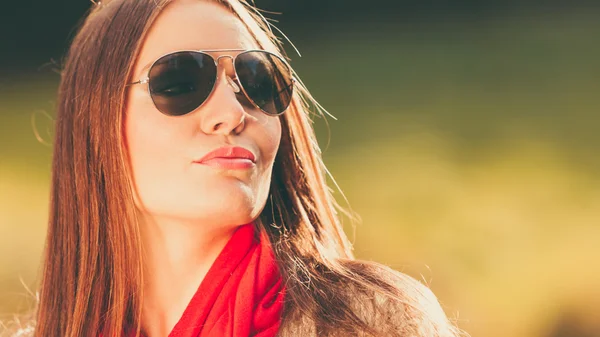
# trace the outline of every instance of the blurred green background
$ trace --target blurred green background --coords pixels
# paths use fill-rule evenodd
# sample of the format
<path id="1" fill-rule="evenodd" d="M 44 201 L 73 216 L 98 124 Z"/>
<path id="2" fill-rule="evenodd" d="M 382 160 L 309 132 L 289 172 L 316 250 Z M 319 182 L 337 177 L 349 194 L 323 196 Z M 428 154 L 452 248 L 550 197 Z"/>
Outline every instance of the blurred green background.
<path id="1" fill-rule="evenodd" d="M 295 55 L 290 45 L 286 45 L 292 64 L 312 93 L 337 119 L 314 119 L 327 166 L 362 221 L 355 229 L 346 226 L 359 258 L 379 261 L 429 283 L 449 315 L 472 336 L 499 337 L 600 337 L 600 180 L 600 135 L 597 131 L 600 120 L 600 9 L 588 4 L 552 2 L 432 1 L 425 3 L 398 0 L 365 3 L 355 1 L 305 2 L 257 0 L 260 7 L 285 13 L 271 16 L 300 50 L 302 57 Z M 38 6 L 28 26 L 5 47 L 0 82 L 0 318 L 28 309 L 33 300 L 26 288 L 35 290 L 46 226 L 55 98 L 59 77 L 53 70 L 69 40 L 69 33 L 89 3 L 80 0 L 67 11 L 62 3 L 46 8 Z M 46 16 L 51 7 L 66 16 L 64 20 Z M 16 12 L 31 16 L 31 7 Z M 341 193 L 334 194 L 344 204 Z"/>

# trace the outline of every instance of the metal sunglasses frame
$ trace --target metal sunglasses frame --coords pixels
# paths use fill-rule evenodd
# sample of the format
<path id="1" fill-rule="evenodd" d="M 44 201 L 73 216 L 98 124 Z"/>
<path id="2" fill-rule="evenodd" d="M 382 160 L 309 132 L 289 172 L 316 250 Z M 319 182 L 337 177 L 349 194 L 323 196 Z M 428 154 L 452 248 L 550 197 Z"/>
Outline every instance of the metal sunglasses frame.
<path id="1" fill-rule="evenodd" d="M 249 52 L 262 52 L 274 56 L 280 60 L 288 69 L 292 83 L 288 86 L 285 87 L 286 89 L 291 86 L 293 92 L 296 81 L 288 64 L 283 58 L 269 51 L 258 49 L 211 49 L 207 50 L 179 50 L 170 52 L 160 56 L 148 67 L 147 73 L 144 78 L 132 83 L 129 83 L 125 86 L 129 86 L 139 84 L 148 84 L 150 79 L 149 76 L 151 70 L 158 61 L 164 57 L 169 55 L 184 52 L 190 52 L 201 53 L 209 56 L 214 62 L 218 69 L 220 58 L 229 58 L 231 59 L 235 76 L 235 79 L 230 79 L 230 76 L 225 76 L 231 81 L 234 81 L 235 86 L 239 87 L 249 102 L 264 113 L 270 116 L 277 116 L 282 114 L 289 108 L 289 104 L 284 111 L 274 114 L 267 112 L 255 103 L 253 99 L 249 96 L 244 87 L 239 80 L 235 63 L 236 58 L 240 55 Z M 215 90 L 219 76 L 217 75 L 215 80 L 216 80 L 206 100 L 193 110 L 183 115 L 166 115 L 176 117 L 184 116 L 192 112 L 201 107 L 205 103 Z M 240 52 L 235 55 L 221 55 L 216 58 L 209 54 L 211 52 Z M 160 111 L 154 102 L 150 88 L 150 85 L 148 85 L 148 93 L 156 108 Z M 234 88 L 235 93 L 239 92 Z M 230 86 L 231 82 L 227 81 Z"/>

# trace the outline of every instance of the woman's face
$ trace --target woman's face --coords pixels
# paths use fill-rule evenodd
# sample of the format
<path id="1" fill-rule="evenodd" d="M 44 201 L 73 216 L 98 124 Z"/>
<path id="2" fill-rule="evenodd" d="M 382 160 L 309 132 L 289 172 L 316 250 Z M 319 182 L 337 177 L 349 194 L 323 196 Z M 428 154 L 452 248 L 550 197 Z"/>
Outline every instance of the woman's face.
<path id="1" fill-rule="evenodd" d="M 190 113 L 179 117 L 167 116 L 156 109 L 148 92 L 147 84 L 135 85 L 129 88 L 125 117 L 125 140 L 131 163 L 137 205 L 144 215 L 202 222 L 212 226 L 242 224 L 253 221 L 264 207 L 269 190 L 272 168 L 281 137 L 281 125 L 278 117 L 268 116 L 258 109 L 239 101 L 234 90 L 225 79 L 225 75 L 235 78 L 231 58 L 224 57 L 219 60 L 219 78 L 211 95 L 203 105 Z M 178 0 L 168 4 L 150 29 L 135 66 L 132 81 L 136 81 L 147 74 L 146 66 L 164 54 L 180 50 L 251 49 L 259 48 L 243 24 L 223 6 L 212 1 Z M 206 154 L 222 146 L 240 146 L 252 152 L 256 162 L 248 168 L 236 169 L 225 169 L 196 162 Z M 215 52 L 211 56 L 235 55 L 228 52 Z"/>

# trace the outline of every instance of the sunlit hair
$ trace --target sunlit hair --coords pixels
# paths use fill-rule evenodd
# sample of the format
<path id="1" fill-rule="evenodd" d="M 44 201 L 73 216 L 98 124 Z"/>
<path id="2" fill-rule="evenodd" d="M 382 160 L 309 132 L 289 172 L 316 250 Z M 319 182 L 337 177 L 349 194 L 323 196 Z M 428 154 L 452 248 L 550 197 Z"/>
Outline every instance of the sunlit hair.
<path id="1" fill-rule="evenodd" d="M 90 10 L 75 36 L 65 60 L 59 89 L 52 172 L 51 205 L 34 335 L 41 337 L 69 337 L 96 336 L 100 330 L 107 337 L 120 336 L 125 326 L 134 326 L 139 333 L 143 297 L 142 250 L 131 181 L 132 177 L 124 137 L 124 119 L 126 88 L 146 33 L 169 0 L 105 0 Z M 326 181 L 327 171 L 323 163 L 312 125 L 312 117 L 325 114 L 296 76 L 297 84 L 290 108 L 281 116 L 282 138 L 274 164 L 270 194 L 265 208 L 255 223 L 259 229 L 267 232 L 287 288 L 281 329 L 293 330 L 295 325 L 308 324 L 317 336 L 455 336 L 457 331 L 448 321 L 432 293 L 425 286 L 411 278 L 378 264 L 354 260 L 350 243 L 344 233 L 338 212 L 345 212 L 334 199 Z M 261 48 L 286 57 L 269 24 L 254 7 L 242 0 L 214 0 L 223 4 L 242 21 Z M 372 324 L 374 317 L 380 322 L 393 321 L 389 324 Z M 400 329 L 399 319 L 406 322 Z"/>

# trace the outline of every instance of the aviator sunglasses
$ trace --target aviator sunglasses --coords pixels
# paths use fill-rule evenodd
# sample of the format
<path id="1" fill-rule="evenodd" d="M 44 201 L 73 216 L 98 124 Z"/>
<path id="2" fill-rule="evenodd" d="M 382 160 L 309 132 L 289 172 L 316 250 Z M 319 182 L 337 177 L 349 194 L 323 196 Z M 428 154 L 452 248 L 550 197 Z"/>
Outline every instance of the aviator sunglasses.
<path id="1" fill-rule="evenodd" d="M 149 93 L 154 104 L 159 111 L 166 115 L 173 116 L 182 116 L 195 110 L 206 101 L 214 89 L 217 81 L 218 63 L 221 58 L 226 57 L 231 59 L 234 67 L 235 79 L 226 76 L 227 81 L 238 95 L 241 91 L 249 103 L 269 115 L 278 115 L 283 113 L 290 104 L 295 80 L 287 63 L 280 57 L 270 52 L 262 50 L 230 49 L 220 49 L 216 50 L 190 51 L 176 51 L 162 56 L 152 63 L 145 78 L 127 85 L 148 84 Z M 241 52 L 234 56 L 222 55 L 215 58 L 206 52 Z"/>

